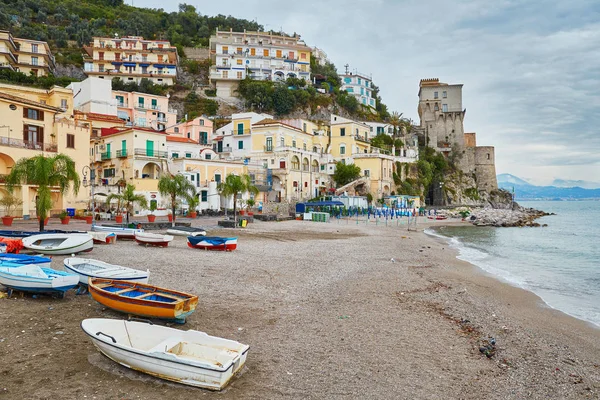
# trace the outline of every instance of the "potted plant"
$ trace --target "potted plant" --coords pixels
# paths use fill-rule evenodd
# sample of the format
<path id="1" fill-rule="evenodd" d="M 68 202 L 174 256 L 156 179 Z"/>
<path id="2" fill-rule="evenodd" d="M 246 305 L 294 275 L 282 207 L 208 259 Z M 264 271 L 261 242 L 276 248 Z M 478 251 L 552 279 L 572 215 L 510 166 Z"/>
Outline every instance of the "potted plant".
<path id="1" fill-rule="evenodd" d="M 49 221 L 49 217 L 47 216 L 45 219 L 44 217 L 43 224 L 45 226 L 47 225 Z M 37 220 L 40 221 L 40 217 L 38 215 Z"/>
<path id="2" fill-rule="evenodd" d="M 22 201 L 12 194 L 13 193 L 8 192 L 4 196 L 0 201 L 0 206 L 5 207 L 5 214 L 2 218 L 3 225 L 7 226 L 11 226 L 14 218 L 11 214 L 11 210 L 16 210 L 16 207 L 22 204 Z"/>
<path id="3" fill-rule="evenodd" d="M 168 216 L 168 221 L 171 222 L 173 222 L 173 215 L 170 209 L 168 212 L 167 218 Z"/>
<path id="4" fill-rule="evenodd" d="M 152 213 L 157 209 L 157 205 L 156 201 L 152 201 L 149 205 L 150 214 L 147 215 L 148 221 L 151 222 L 155 222 L 156 218 L 156 216 Z"/>
<path id="5" fill-rule="evenodd" d="M 63 210 L 59 213 L 59 217 L 62 225 L 68 225 L 70 221 L 70 217 L 66 211 L 67 210 Z"/>
<path id="6" fill-rule="evenodd" d="M 85 211 L 87 212 L 84 212 L 84 217 L 87 224 L 92 224 L 93 222 L 93 213 L 89 211 Z"/>
<path id="7" fill-rule="evenodd" d="M 116 193 L 112 193 L 107 196 L 106 202 L 109 204 L 114 199 L 116 199 L 118 203 L 118 213 L 115 219 L 117 223 L 123 223 L 123 217 L 120 212 L 121 210 L 120 205 L 121 207 L 122 202 L 125 206 L 127 221 L 129 224 L 129 216 L 133 209 L 134 204 L 136 203 L 142 208 L 147 208 L 147 201 L 144 195 L 134 193 L 136 189 L 135 185 L 127 184 L 123 192 L 118 194 Z"/>
<path id="8" fill-rule="evenodd" d="M 248 213 L 247 211 L 248 216 L 252 216 L 254 215 L 253 211 L 251 211 L 255 205 L 256 204 L 254 199 L 251 198 L 246 201 L 246 204 L 248 208 Z"/>
<path id="9" fill-rule="evenodd" d="M 197 206 L 198 208 L 200 202 L 198 196 L 195 194 L 186 199 L 189 207 L 189 217 L 193 219 L 197 218 Z"/>

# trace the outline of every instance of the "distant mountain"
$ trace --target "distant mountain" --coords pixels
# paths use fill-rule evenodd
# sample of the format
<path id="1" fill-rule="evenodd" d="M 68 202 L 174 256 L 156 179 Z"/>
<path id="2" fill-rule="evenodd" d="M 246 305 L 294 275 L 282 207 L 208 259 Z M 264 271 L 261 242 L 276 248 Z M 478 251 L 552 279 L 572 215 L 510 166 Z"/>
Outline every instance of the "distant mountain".
<path id="1" fill-rule="evenodd" d="M 510 174 L 500 174 L 497 177 L 499 187 L 512 192 L 514 187 L 515 196 L 516 200 L 570 200 L 593 199 L 600 199 L 600 188 L 596 189 L 589 189 L 577 186 L 573 187 L 541 186 L 533 185 L 520 178 Z M 571 182 L 569 181 L 561 181 L 564 182 Z"/>
<path id="2" fill-rule="evenodd" d="M 503 184 L 517 185 L 526 186 L 533 186 L 524 180 L 516 176 L 509 174 L 505 173 L 503 174 L 497 175 L 497 177 L 498 185 Z"/>
<path id="3" fill-rule="evenodd" d="M 567 188 L 578 187 L 588 189 L 596 189 L 600 188 L 600 182 L 593 182 L 581 180 L 570 180 L 556 179 L 552 182 L 552 186 Z"/>

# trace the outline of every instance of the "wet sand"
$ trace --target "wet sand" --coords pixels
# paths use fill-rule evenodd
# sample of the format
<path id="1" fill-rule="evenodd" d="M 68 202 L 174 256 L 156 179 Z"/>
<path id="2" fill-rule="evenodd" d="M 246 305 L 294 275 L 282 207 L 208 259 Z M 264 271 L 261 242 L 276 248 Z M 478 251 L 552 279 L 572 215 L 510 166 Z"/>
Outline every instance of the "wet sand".
<path id="1" fill-rule="evenodd" d="M 367 226 L 353 222 L 325 223 L 292 221 L 276 223 L 257 222 L 235 233 L 239 236 L 238 250 L 230 253 L 209 252 L 187 248 L 185 238 L 176 238 L 168 249 L 145 248 L 126 240 L 113 245 L 100 246 L 83 256 L 151 271 L 150 283 L 197 294 L 201 298 L 197 310 L 180 329 L 195 329 L 251 345 L 246 366 L 225 391 L 217 393 L 167 382 L 119 366 L 98 352 L 78 326 L 83 318 L 123 318 L 120 314 L 104 308 L 88 296 L 76 296 L 73 290 L 62 300 L 45 297 L 0 299 L 0 399 L 142 399 L 151 398 L 188 399 L 197 397 L 227 399 L 326 399 L 351 398 L 404 399 L 454 398 L 459 399 L 559 399 L 600 398 L 600 329 L 547 307 L 536 295 L 495 280 L 470 264 L 455 259 L 456 253 L 444 242 L 420 232 L 408 232 L 405 226 Z M 496 354 L 489 359 L 479 351 L 482 339 L 496 338 Z M 230 235 L 232 231 L 215 229 L 215 219 L 198 219 L 194 224 L 208 227 L 211 234 Z M 56 256 L 52 266 L 61 270 L 63 257 Z M 14 226 L 35 231 L 34 224 Z M 85 225 L 77 222 L 70 229 L 85 229 Z"/>

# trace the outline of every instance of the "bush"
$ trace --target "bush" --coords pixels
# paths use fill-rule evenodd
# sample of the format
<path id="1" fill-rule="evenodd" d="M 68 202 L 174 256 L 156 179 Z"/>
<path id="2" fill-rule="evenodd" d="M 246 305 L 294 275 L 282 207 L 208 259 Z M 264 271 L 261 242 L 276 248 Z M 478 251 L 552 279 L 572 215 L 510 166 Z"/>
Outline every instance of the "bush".
<path id="1" fill-rule="evenodd" d="M 212 97 L 216 97 L 216 89 L 205 89 L 204 92 L 207 96 Z"/>

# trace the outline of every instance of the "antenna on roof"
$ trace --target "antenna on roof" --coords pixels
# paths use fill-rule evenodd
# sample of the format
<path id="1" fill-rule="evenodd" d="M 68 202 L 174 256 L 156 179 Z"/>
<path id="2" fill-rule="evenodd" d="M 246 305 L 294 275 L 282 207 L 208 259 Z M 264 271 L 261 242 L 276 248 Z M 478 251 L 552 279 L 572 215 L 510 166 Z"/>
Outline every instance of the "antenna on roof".
<path id="1" fill-rule="evenodd" d="M 346 64 L 344 65 L 345 69 L 345 74 L 348 75 L 349 73 L 349 64 Z"/>

